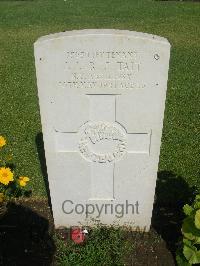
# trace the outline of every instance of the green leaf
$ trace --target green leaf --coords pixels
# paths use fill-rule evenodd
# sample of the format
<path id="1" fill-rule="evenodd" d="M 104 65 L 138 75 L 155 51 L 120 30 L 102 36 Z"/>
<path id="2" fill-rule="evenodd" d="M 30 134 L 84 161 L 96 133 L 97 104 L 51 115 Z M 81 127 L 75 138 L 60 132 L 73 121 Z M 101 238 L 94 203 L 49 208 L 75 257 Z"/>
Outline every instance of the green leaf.
<path id="1" fill-rule="evenodd" d="M 197 229 L 200 229 L 200 210 L 197 210 L 195 216 L 195 225 Z"/>
<path id="2" fill-rule="evenodd" d="M 200 241 L 200 230 L 195 227 L 197 226 L 195 226 L 193 217 L 186 217 L 183 222 L 182 228 L 182 232 L 185 238 L 198 242 Z"/>
<path id="3" fill-rule="evenodd" d="M 185 214 L 185 215 L 189 216 L 193 211 L 194 210 L 190 205 L 186 204 L 183 206 L 183 210 Z"/>
<path id="4" fill-rule="evenodd" d="M 194 264 L 199 264 L 200 262 L 200 251 L 195 251 L 197 252 L 193 252 L 193 254 L 189 261 L 189 263 Z"/>
<path id="5" fill-rule="evenodd" d="M 185 245 L 183 249 L 183 253 L 185 257 L 191 265 L 192 264 L 196 264 L 200 263 L 200 251 L 197 251 L 196 247 L 192 246 L 194 247 L 190 247 L 186 245 Z"/>
<path id="6" fill-rule="evenodd" d="M 189 263 L 186 259 L 182 253 L 178 254 L 176 256 L 176 261 L 178 266 L 189 266 L 192 264 L 189 264 Z"/>
<path id="7" fill-rule="evenodd" d="M 195 202 L 193 205 L 195 210 L 196 210 L 200 209 L 200 202 L 198 201 L 199 202 Z"/>
<path id="8" fill-rule="evenodd" d="M 192 246 L 192 242 L 189 240 L 185 238 L 183 238 L 183 243 L 188 246 Z"/>
<path id="9" fill-rule="evenodd" d="M 193 205 L 195 209 L 200 209 L 200 195 L 198 195 L 195 197 L 194 204 Z"/>
<path id="10" fill-rule="evenodd" d="M 195 243 L 196 244 L 200 244 L 200 238 L 197 238 L 196 236 Z"/>
<path id="11" fill-rule="evenodd" d="M 195 201 L 200 201 L 200 194 L 198 194 L 197 196 L 196 194 Z"/>

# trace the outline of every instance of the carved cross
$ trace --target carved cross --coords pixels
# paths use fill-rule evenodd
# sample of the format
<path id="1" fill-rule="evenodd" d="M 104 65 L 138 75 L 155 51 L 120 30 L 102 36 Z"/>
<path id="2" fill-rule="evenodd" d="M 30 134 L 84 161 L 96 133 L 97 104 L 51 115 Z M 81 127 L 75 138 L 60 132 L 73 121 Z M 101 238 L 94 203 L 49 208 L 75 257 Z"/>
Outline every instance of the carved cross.
<path id="1" fill-rule="evenodd" d="M 58 152 L 77 152 L 90 164 L 91 172 L 91 196 L 90 200 L 113 200 L 115 196 L 114 193 L 115 169 L 115 164 L 119 161 L 125 159 L 127 154 L 140 153 L 144 153 L 149 154 L 150 140 L 150 132 L 140 133 L 129 132 L 116 120 L 116 107 L 118 95 L 114 94 L 98 95 L 91 94 L 88 95 L 90 104 L 90 116 L 88 121 L 83 125 L 82 124 L 77 132 L 56 133 L 59 140 L 56 147 Z"/>

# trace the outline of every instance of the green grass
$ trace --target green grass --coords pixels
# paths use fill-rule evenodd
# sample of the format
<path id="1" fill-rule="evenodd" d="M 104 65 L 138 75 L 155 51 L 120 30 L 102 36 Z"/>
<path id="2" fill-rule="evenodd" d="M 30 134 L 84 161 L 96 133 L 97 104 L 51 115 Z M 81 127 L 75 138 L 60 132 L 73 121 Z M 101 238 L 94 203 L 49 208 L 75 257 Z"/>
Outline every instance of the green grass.
<path id="1" fill-rule="evenodd" d="M 35 140 L 37 135 L 41 130 L 33 54 L 33 44 L 38 37 L 51 33 L 74 29 L 95 28 L 112 28 L 133 30 L 156 34 L 168 38 L 172 46 L 168 88 L 163 135 L 159 171 L 170 171 L 177 175 L 183 177 L 189 186 L 196 185 L 200 192 L 200 183 L 198 179 L 200 161 L 199 159 L 200 125 L 199 121 L 200 115 L 200 109 L 199 105 L 200 93 L 199 87 L 200 81 L 199 65 L 200 59 L 200 3 L 141 0 L 83 0 L 74 0 L 60 1 L 56 0 L 16 1 L 0 1 L 0 133 L 6 137 L 12 150 L 18 173 L 29 176 L 31 180 L 30 187 L 33 187 L 33 196 L 45 196 L 46 193 Z"/>
<path id="2" fill-rule="evenodd" d="M 126 231 L 120 228 L 110 227 L 110 228 L 103 226 L 98 226 L 90 231 L 86 243 L 77 245 L 73 242 L 69 240 L 64 241 L 60 238 L 58 234 L 54 236 L 56 247 L 57 245 L 57 251 L 55 257 L 58 266 L 65 266 L 67 265 L 72 266 L 80 265 L 78 266 L 99 265 L 110 265 L 121 266 L 125 265 L 124 262 L 124 258 L 129 254 L 133 247 L 133 244 L 127 240 Z"/>

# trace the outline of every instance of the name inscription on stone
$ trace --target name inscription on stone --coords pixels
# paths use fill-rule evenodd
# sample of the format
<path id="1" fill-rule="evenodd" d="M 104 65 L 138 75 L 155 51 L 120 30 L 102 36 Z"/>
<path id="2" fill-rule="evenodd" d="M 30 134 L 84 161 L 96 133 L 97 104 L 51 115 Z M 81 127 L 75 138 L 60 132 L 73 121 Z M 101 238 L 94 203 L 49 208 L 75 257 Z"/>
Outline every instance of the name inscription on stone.
<path id="1" fill-rule="evenodd" d="M 97 88 L 102 89 L 144 89 L 146 85 L 143 83 L 137 81 L 138 79 L 137 77 L 140 71 L 141 65 L 138 52 L 134 50 L 122 51 L 79 51 L 74 50 L 70 51 L 66 51 L 64 54 L 65 58 L 65 65 L 64 70 L 66 79 L 58 81 L 58 84 L 63 87 L 73 89 L 93 89 Z"/>

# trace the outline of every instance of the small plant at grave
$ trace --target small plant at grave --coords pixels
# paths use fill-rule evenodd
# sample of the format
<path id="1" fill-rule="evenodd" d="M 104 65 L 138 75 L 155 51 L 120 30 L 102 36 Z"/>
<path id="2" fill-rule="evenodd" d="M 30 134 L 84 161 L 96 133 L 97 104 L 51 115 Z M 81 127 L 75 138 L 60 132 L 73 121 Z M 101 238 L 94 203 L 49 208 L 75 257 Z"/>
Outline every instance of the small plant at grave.
<path id="1" fill-rule="evenodd" d="M 183 266 L 187 266 L 195 264 L 200 264 L 200 195 L 197 195 L 192 205 L 188 205 L 188 204 L 184 205 L 183 210 L 186 216 L 186 217 L 183 221 L 182 228 L 181 230 L 183 235 L 183 239 L 181 248 L 177 252 L 176 260 L 177 260 L 178 265 Z"/>
<path id="2" fill-rule="evenodd" d="M 113 265 L 120 266 L 124 265 L 124 258 L 132 251 L 133 247 L 131 243 L 126 240 L 126 233 L 122 228 L 113 226 L 109 227 L 104 226 L 100 224 L 92 228 L 88 228 L 87 240 L 80 244 L 78 244 L 68 237 L 64 236 L 65 237 L 61 236 L 56 233 L 54 238 L 57 249 L 55 257 L 56 261 L 59 265 L 69 265 L 73 266 L 80 265 L 78 266 L 97 265 Z M 70 235 L 69 234 L 69 230 L 66 229 L 66 234 Z"/>
<path id="3" fill-rule="evenodd" d="M 9 155 L 4 159 L 0 157 L 0 215 L 3 209 L 4 211 L 5 209 L 5 204 L 6 204 L 8 200 L 29 194 L 29 191 L 26 190 L 26 185 L 29 180 L 29 178 L 25 176 L 16 176 L 13 165 L 11 162 L 12 157 L 13 156 Z M 6 144 L 6 139 L 2 136 L 0 136 L 0 153 L 2 156 L 2 150 Z"/>

